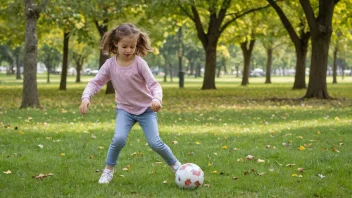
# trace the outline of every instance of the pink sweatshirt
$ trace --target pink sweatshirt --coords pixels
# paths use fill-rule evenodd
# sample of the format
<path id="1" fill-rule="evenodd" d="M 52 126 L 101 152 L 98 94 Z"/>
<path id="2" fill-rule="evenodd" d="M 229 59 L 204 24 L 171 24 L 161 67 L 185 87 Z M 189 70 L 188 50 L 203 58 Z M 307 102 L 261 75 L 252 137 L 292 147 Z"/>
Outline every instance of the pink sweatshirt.
<path id="1" fill-rule="evenodd" d="M 146 61 L 139 56 L 135 56 L 135 61 L 129 66 L 125 67 L 119 66 L 116 60 L 116 55 L 106 60 L 106 61 L 95 76 L 87 85 L 82 94 L 82 100 L 85 98 L 90 99 L 95 94 L 99 92 L 99 91 L 110 79 L 115 90 L 115 99 L 117 103 L 117 108 L 125 110 L 131 114 L 140 115 L 150 106 L 153 100 L 158 101 L 161 105 L 162 99 L 162 89 L 160 85 L 154 77 Z"/>

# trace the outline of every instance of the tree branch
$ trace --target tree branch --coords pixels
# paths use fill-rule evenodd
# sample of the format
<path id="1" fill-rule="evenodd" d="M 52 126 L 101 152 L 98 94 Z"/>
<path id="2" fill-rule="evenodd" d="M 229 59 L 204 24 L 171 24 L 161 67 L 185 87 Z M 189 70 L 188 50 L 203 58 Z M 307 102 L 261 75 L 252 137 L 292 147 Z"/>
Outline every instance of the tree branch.
<path id="1" fill-rule="evenodd" d="M 304 0 L 300 0 L 300 3 L 303 9 L 305 14 L 310 28 L 313 33 L 317 32 L 316 22 L 316 18 L 315 17 L 314 12 L 311 6 L 310 1 Z"/>
<path id="2" fill-rule="evenodd" d="M 285 28 L 289 34 L 289 35 L 291 39 L 295 44 L 298 43 L 299 43 L 299 38 L 297 34 L 292 25 L 283 11 L 277 4 L 276 1 L 272 0 L 267 0 L 267 1 L 275 10 L 283 24 Z"/>
<path id="3" fill-rule="evenodd" d="M 178 0 L 178 4 L 180 8 L 185 14 L 187 16 L 193 21 L 195 22 L 195 20 L 193 16 L 188 12 L 184 6 L 182 6 L 182 5 Z"/>
<path id="4" fill-rule="evenodd" d="M 241 13 L 228 14 L 230 15 L 234 15 L 234 18 L 233 18 L 225 23 L 222 27 L 220 31 L 221 32 L 223 32 L 227 27 L 228 26 L 236 20 L 241 17 L 245 16 L 247 14 L 257 11 L 270 7 L 270 4 L 267 5 L 262 7 L 261 7 L 250 9 Z"/>
<path id="5" fill-rule="evenodd" d="M 191 7 L 194 18 L 194 20 L 198 34 L 199 39 L 202 41 L 204 47 L 208 46 L 207 45 L 207 42 L 206 35 L 204 31 L 204 29 L 202 25 L 202 22 L 201 22 L 199 14 L 195 6 L 193 4 Z"/>

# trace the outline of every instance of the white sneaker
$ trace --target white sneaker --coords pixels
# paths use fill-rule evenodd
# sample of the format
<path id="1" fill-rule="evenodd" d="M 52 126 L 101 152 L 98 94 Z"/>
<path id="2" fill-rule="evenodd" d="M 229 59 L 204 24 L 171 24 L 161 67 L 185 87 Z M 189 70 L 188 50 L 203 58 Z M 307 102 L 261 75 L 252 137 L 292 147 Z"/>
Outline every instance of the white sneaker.
<path id="1" fill-rule="evenodd" d="M 114 170 L 104 169 L 104 170 L 98 182 L 100 184 L 107 184 L 112 180 L 114 172 Z"/>
<path id="2" fill-rule="evenodd" d="M 176 173 L 176 172 L 181 166 L 182 165 L 181 162 L 177 161 L 174 165 L 170 165 L 171 170 L 175 173 Z"/>

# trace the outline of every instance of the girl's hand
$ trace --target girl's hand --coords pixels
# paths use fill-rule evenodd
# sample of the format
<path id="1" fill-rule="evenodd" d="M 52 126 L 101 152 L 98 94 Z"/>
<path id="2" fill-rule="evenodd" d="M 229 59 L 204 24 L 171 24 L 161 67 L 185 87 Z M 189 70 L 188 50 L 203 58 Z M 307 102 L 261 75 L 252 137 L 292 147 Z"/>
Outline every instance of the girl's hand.
<path id="1" fill-rule="evenodd" d="M 90 100 L 86 98 L 82 100 L 81 103 L 80 107 L 80 111 L 82 114 L 86 114 L 88 111 L 88 109 L 90 104 Z"/>
<path id="2" fill-rule="evenodd" d="M 157 112 L 161 109 L 161 105 L 160 102 L 153 100 L 151 105 L 151 109 L 153 112 Z"/>

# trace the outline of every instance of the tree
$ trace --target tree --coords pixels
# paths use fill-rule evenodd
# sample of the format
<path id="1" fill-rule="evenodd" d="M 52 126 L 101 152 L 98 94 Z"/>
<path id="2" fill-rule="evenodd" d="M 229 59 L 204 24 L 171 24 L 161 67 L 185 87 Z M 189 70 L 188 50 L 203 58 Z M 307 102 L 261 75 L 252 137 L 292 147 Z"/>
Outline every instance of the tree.
<path id="1" fill-rule="evenodd" d="M 350 15 L 352 14 L 351 7 L 352 7 L 352 3 L 349 3 L 345 1 L 343 1 L 336 5 L 335 12 L 339 14 L 333 17 L 333 24 L 334 30 L 332 34 L 331 41 L 332 49 L 333 53 L 332 62 L 333 67 L 332 69 L 333 81 L 332 83 L 336 84 L 337 82 L 337 76 L 338 62 L 342 62 L 337 60 L 339 59 L 339 56 L 343 56 L 346 51 L 348 55 L 350 53 L 348 49 L 346 48 L 349 46 L 349 42 L 352 41 L 352 37 L 351 30 L 352 26 L 351 19 Z M 341 65 L 339 65 L 340 67 L 341 69 Z M 342 71 L 342 75 L 344 74 Z"/>
<path id="2" fill-rule="evenodd" d="M 198 37 L 202 43 L 206 56 L 205 71 L 202 89 L 216 89 L 215 81 L 216 63 L 216 50 L 219 39 L 221 35 L 225 29 L 239 18 L 247 14 L 268 7 L 266 6 L 255 8 L 248 8 L 232 13 L 232 11 L 237 9 L 231 7 L 232 0 L 226 0 L 220 1 L 212 0 L 205 2 L 199 2 L 198 4 L 194 1 L 182 1 L 178 0 L 177 3 L 185 15 L 189 17 L 194 23 L 196 27 Z M 207 16 L 208 20 L 204 20 Z M 235 8 L 238 4 L 234 5 Z"/>
<path id="3" fill-rule="evenodd" d="M 0 8 L 0 30 L 1 28 L 0 35 L 0 43 L 6 45 L 6 53 L 9 59 L 8 61 L 10 65 L 10 73 L 14 75 L 14 68 L 16 68 L 16 79 L 21 79 L 21 65 L 23 61 L 23 50 L 24 34 L 14 34 L 14 32 L 24 32 L 24 14 L 23 16 L 24 5 L 18 0 L 2 2 Z"/>
<path id="4" fill-rule="evenodd" d="M 37 69 L 37 42 L 38 44 L 37 35 L 37 22 L 41 12 L 47 4 L 48 0 L 44 0 L 38 5 L 31 0 L 26 0 L 25 3 L 25 11 L 24 9 L 26 25 L 25 38 L 25 45 L 24 60 L 25 58 L 24 67 L 24 75 L 23 86 L 22 103 L 20 108 L 28 108 L 26 107 L 39 108 L 40 106 L 38 92 L 36 79 Z"/>
<path id="5" fill-rule="evenodd" d="M 56 65 L 58 65 L 61 59 L 61 54 L 57 49 L 53 47 L 48 45 L 49 44 L 44 44 L 40 51 L 39 52 L 39 60 L 42 61 L 47 69 L 47 83 L 50 83 L 50 74 L 53 70 L 54 71 Z"/>
<path id="6" fill-rule="evenodd" d="M 300 22 L 298 28 L 295 28 L 286 15 L 282 9 L 274 0 L 267 0 L 273 8 L 274 8 L 288 33 L 295 47 L 296 53 L 296 68 L 295 78 L 294 82 L 293 89 L 305 89 L 306 85 L 305 78 L 306 60 L 308 49 L 308 44 L 310 37 L 310 33 L 307 29 L 307 25 L 305 17 L 299 19 Z M 297 6 L 289 5 L 292 8 L 289 10 L 298 10 Z M 298 34 L 295 29 L 299 29 L 299 36 Z M 297 15 L 302 16 L 301 13 Z"/>
<path id="7" fill-rule="evenodd" d="M 311 34 L 312 44 L 311 69 L 310 69 L 308 89 L 304 97 L 305 98 L 331 99 L 328 93 L 327 88 L 326 80 L 328 60 L 328 56 L 330 41 L 332 33 L 332 19 L 334 11 L 335 6 L 340 0 L 319 0 L 318 13 L 316 17 L 310 1 L 304 0 L 300 0 L 300 3 L 303 9 L 309 25 Z"/>

